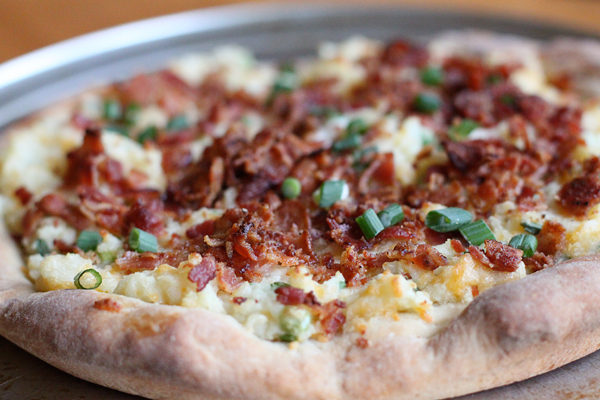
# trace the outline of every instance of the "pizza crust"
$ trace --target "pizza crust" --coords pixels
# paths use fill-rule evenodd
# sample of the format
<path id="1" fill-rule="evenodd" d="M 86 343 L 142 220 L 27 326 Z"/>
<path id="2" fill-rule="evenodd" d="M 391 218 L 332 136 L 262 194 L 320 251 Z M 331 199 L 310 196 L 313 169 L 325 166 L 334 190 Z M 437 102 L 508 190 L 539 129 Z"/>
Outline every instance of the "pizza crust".
<path id="1" fill-rule="evenodd" d="M 564 263 L 521 280 L 490 289 L 475 299 L 467 309 L 441 333 L 431 338 L 387 337 L 362 348 L 356 345 L 357 336 L 345 335 L 326 343 L 308 341 L 293 349 L 284 344 L 264 341 L 247 332 L 231 317 L 202 310 L 150 304 L 134 299 L 92 291 L 70 290 L 25 294 L 20 281 L 2 292 L 4 300 L 0 307 L 0 334 L 31 353 L 59 368 L 78 377 L 126 392 L 153 398 L 186 399 L 432 399 L 465 394 L 522 380 L 545 372 L 591 353 L 600 347 L 600 310 L 596 306 L 600 301 L 600 256 L 591 256 Z M 116 301 L 123 307 L 118 313 L 93 308 L 95 301 L 108 297 Z M 18 274 L 14 265 L 2 264 L 2 276 Z M 3 278 L 2 283 L 5 288 L 8 281 Z"/>

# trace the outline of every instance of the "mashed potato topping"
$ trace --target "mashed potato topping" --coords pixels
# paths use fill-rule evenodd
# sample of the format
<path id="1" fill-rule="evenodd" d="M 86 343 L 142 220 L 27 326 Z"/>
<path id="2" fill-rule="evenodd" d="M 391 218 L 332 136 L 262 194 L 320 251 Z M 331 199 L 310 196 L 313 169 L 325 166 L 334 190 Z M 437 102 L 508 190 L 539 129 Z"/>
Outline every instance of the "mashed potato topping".
<path id="1" fill-rule="evenodd" d="M 4 149 L 0 166 L 1 206 L 7 226 L 20 239 L 27 257 L 26 272 L 39 291 L 82 288 L 123 295 L 152 303 L 201 308 L 228 315 L 262 339 L 277 341 L 327 340 L 343 332 L 373 337 L 382 328 L 400 335 L 427 336 L 435 334 L 480 294 L 499 284 L 515 281 L 566 259 L 596 253 L 600 246 L 600 108 L 598 101 L 574 102 L 575 95 L 553 84 L 553 77 L 547 73 L 536 42 L 505 52 L 509 37 L 490 47 L 488 42 L 459 40 L 449 35 L 423 46 L 401 41 L 387 44 L 361 38 L 321 46 L 317 58 L 284 65 L 257 61 L 246 48 L 225 47 L 208 54 L 187 55 L 171 62 L 165 71 L 139 76 L 83 96 L 14 129 Z M 470 216 L 468 221 L 453 220 L 452 212 Z"/>

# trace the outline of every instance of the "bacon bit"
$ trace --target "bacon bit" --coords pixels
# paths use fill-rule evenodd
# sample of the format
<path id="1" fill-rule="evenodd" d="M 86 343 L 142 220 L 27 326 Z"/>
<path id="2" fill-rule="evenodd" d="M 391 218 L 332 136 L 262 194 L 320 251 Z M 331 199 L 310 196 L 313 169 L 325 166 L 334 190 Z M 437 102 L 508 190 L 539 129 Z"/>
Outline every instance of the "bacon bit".
<path id="1" fill-rule="evenodd" d="M 491 266 L 494 270 L 506 272 L 513 272 L 517 270 L 523 254 L 523 251 L 504 244 L 495 240 L 485 240 L 485 246 L 487 258 L 491 261 Z"/>
<path id="2" fill-rule="evenodd" d="M 284 305 L 297 305 L 304 304 L 309 306 L 320 305 L 317 300 L 313 292 L 306 293 L 301 289 L 289 286 L 284 286 L 276 289 L 275 292 L 277 295 L 277 301 Z"/>
<path id="3" fill-rule="evenodd" d="M 470 245 L 468 249 L 469 252 L 471 256 L 482 264 L 491 268 L 491 263 L 490 261 L 484 253 L 478 247 L 471 245 Z"/>
<path id="4" fill-rule="evenodd" d="M 246 301 L 247 301 L 247 298 L 241 297 L 234 297 L 232 300 L 232 302 L 238 305 L 240 305 Z"/>
<path id="5" fill-rule="evenodd" d="M 561 205 L 566 212 L 572 215 L 580 217 L 584 216 L 588 212 L 586 211 L 600 202 L 600 178 L 595 174 L 576 178 L 564 185 L 559 191 L 558 196 Z"/>
<path id="6" fill-rule="evenodd" d="M 152 234 L 158 237 L 164 230 L 164 221 L 162 216 L 163 204 L 160 200 L 152 200 L 145 203 L 139 199 L 123 217 L 123 234 L 127 235 L 132 228 L 135 227 Z"/>
<path id="7" fill-rule="evenodd" d="M 231 268 L 223 264 L 225 263 L 219 263 L 218 266 L 219 268 L 217 272 L 217 285 L 219 289 L 224 291 L 227 293 L 233 293 L 241 284 L 242 280 L 236 276 L 235 271 Z"/>
<path id="8" fill-rule="evenodd" d="M 546 220 L 544 223 L 540 231 L 537 236 L 538 244 L 537 251 L 548 256 L 555 256 L 563 250 L 566 244 L 566 230 L 560 223 Z"/>
<path id="9" fill-rule="evenodd" d="M 346 318 L 341 309 L 346 308 L 346 303 L 339 300 L 333 300 L 323 306 L 319 313 L 319 317 L 320 323 L 324 331 L 328 336 L 332 336 L 340 330 L 344 324 L 346 320 Z"/>
<path id="10" fill-rule="evenodd" d="M 452 239 L 450 243 L 451 246 L 453 250 L 457 253 L 464 253 L 466 250 L 464 246 L 459 240 L 453 239 Z"/>
<path id="11" fill-rule="evenodd" d="M 425 228 L 424 230 L 426 242 L 429 245 L 436 246 L 445 243 L 449 239 L 450 239 L 454 236 L 454 232 L 437 232 L 429 228 Z"/>
<path id="12" fill-rule="evenodd" d="M 554 266 L 554 261 L 553 257 L 544 254 L 536 251 L 532 257 L 528 257 L 522 258 L 529 272 L 532 273 Z"/>
<path id="13" fill-rule="evenodd" d="M 18 187 L 20 188 L 16 189 L 14 195 L 18 198 L 22 205 L 26 205 L 29 203 L 33 196 L 25 187 Z"/>
<path id="14" fill-rule="evenodd" d="M 68 165 L 66 174 L 63 181 L 66 188 L 75 188 L 81 185 L 96 185 L 98 178 L 97 165 L 99 158 L 104 152 L 104 148 L 101 141 L 101 131 L 96 128 L 88 128 L 85 132 L 84 140 L 81 146 L 67 154 Z"/>
<path id="15" fill-rule="evenodd" d="M 431 246 L 427 245 L 419 245 L 416 249 L 416 253 L 412 260 L 416 265 L 422 268 L 427 270 L 432 271 L 438 268 L 438 267 L 448 265 L 448 261 L 446 257 L 441 253 L 437 250 Z"/>
<path id="16" fill-rule="evenodd" d="M 122 307 L 121 304 L 114 300 L 109 298 L 103 298 L 105 299 L 98 300 L 94 303 L 93 307 L 99 310 L 107 311 L 116 313 L 121 311 Z"/>
<path id="17" fill-rule="evenodd" d="M 479 290 L 478 286 L 474 285 L 471 286 L 472 295 L 473 297 L 477 297 L 479 294 Z"/>
<path id="18" fill-rule="evenodd" d="M 202 291 L 211 280 L 215 278 L 217 273 L 216 262 L 213 256 L 205 256 L 199 264 L 193 267 L 190 271 L 188 275 L 188 279 L 192 282 L 196 283 L 197 287 L 197 292 Z"/>
<path id="19" fill-rule="evenodd" d="M 124 271 L 132 272 L 146 270 L 153 270 L 157 267 L 162 264 L 162 260 L 158 253 L 145 252 L 140 254 L 136 252 L 131 251 L 127 251 L 123 256 L 115 261 L 115 265 L 119 268 Z"/>
<path id="20" fill-rule="evenodd" d="M 208 220 L 201 223 L 190 228 L 186 231 L 186 235 L 189 239 L 193 239 L 199 237 L 203 237 L 209 235 L 213 235 L 215 231 L 215 220 Z"/>
<path id="21" fill-rule="evenodd" d="M 399 40 L 388 45 L 384 50 L 381 57 L 381 62 L 385 64 L 390 64 L 396 66 L 403 66 L 422 67 L 426 65 L 429 55 L 425 48 Z"/>
<path id="22" fill-rule="evenodd" d="M 357 338 L 356 343 L 357 347 L 364 349 L 368 348 L 370 344 L 368 339 L 362 337 L 358 337 L 360 338 Z"/>

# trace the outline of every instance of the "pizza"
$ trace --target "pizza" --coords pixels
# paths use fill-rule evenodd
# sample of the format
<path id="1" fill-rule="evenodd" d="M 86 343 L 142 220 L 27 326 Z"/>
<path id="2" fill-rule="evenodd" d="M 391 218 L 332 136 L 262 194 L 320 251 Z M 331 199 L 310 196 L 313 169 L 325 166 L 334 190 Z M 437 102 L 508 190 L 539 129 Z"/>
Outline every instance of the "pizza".
<path id="1" fill-rule="evenodd" d="M 0 334 L 50 364 L 89 381 L 153 399 L 435 399 L 461 395 L 518 381 L 552 370 L 600 348 L 600 256 L 600 106 L 598 86 L 600 44 L 566 39 L 547 43 L 483 32 L 448 32 L 421 43 L 399 40 L 386 43 L 360 37 L 321 45 L 313 59 L 258 62 L 249 50 L 231 45 L 205 54 L 191 54 L 169 62 L 164 69 L 91 90 L 15 124 L 3 137 L 0 176 L 3 222 L 0 286 Z"/>

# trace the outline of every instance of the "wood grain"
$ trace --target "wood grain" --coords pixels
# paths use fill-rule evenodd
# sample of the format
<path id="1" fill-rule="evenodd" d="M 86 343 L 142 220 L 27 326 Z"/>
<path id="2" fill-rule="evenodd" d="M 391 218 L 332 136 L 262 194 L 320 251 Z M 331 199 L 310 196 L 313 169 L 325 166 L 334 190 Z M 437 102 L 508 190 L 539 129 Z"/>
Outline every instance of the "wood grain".
<path id="1" fill-rule="evenodd" d="M 252 2 L 247 0 L 84 0 L 0 0 L 0 62 L 50 44 L 82 34 L 136 20 L 194 9 L 213 6 Z M 563 25 L 580 29 L 586 31 L 600 33 L 598 18 L 600 14 L 600 0 L 505 0 L 500 2 L 485 0 L 372 0 L 368 3 L 384 3 L 405 6 L 464 11 L 492 15 L 512 16 Z M 337 3 L 349 3 L 345 0 L 333 0 Z"/>

